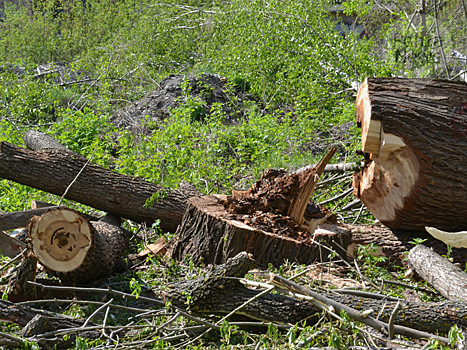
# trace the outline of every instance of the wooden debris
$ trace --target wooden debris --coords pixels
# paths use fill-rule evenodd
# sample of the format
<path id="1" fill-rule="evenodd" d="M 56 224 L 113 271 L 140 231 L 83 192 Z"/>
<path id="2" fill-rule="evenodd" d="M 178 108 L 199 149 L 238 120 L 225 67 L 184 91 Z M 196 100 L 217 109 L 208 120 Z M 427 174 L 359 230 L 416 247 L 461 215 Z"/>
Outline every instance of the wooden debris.
<path id="1" fill-rule="evenodd" d="M 0 256 L 4 256 L 8 257 L 13 258 L 20 254 L 22 250 L 26 247 L 25 243 L 24 243 L 17 239 L 1 231 L 0 232 Z"/>
<path id="2" fill-rule="evenodd" d="M 419 276 L 430 284 L 446 298 L 450 300 L 461 300 L 467 303 L 467 274 L 460 268 L 454 265 L 448 260 L 424 245 L 418 245 L 410 250 L 408 257 L 408 266 L 415 271 Z"/>
<path id="3" fill-rule="evenodd" d="M 425 225 L 448 231 L 458 231 L 467 228 L 467 197 L 463 189 L 467 188 L 467 177 L 462 174 L 467 173 L 467 84 L 461 82 L 425 79 L 375 78 L 367 78 L 360 88 L 357 98 L 357 124 L 362 130 L 362 148 L 367 157 L 365 168 L 354 177 L 354 192 L 377 219 L 390 228 L 405 230 L 424 231 Z"/>

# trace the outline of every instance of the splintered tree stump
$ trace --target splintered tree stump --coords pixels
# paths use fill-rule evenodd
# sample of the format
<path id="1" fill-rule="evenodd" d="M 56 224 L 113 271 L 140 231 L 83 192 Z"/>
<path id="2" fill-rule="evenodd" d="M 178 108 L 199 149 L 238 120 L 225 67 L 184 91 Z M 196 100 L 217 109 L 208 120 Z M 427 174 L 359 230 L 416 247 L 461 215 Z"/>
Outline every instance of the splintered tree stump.
<path id="1" fill-rule="evenodd" d="M 214 264 L 225 263 L 230 258 L 243 251 L 251 253 L 258 264 L 263 267 L 267 267 L 269 263 L 277 267 L 285 262 L 307 264 L 317 260 L 326 261 L 330 252 L 309 240 L 301 240 L 270 232 L 248 225 L 243 222 L 234 219 L 226 210 L 224 204 L 228 197 L 212 195 L 192 198 L 188 202 L 187 209 L 180 227 L 178 237 L 172 252 L 172 257 L 181 261 L 186 255 L 190 256 L 195 263 Z M 313 239 L 341 252 L 341 246 L 345 249 L 350 243 L 351 236 L 350 231 L 340 230 L 333 226 L 333 231 L 318 229 L 314 232 Z"/>
<path id="2" fill-rule="evenodd" d="M 90 222 L 82 214 L 70 209 L 54 209 L 32 219 L 28 227 L 28 232 L 31 239 L 34 254 L 41 263 L 47 268 L 49 273 L 58 277 L 65 283 L 88 283 L 110 275 L 115 271 L 124 254 L 127 242 L 123 230 L 119 227 L 98 221 Z"/>
<path id="3" fill-rule="evenodd" d="M 426 225 L 449 231 L 457 231 L 467 228 L 467 179 L 465 175 L 467 171 L 467 84 L 460 82 L 424 79 L 369 78 L 362 84 L 357 97 L 357 124 L 362 130 L 362 141 L 363 151 L 366 155 L 366 164 L 363 170 L 354 177 L 354 192 L 377 219 L 387 226 L 394 229 L 422 231 Z"/>

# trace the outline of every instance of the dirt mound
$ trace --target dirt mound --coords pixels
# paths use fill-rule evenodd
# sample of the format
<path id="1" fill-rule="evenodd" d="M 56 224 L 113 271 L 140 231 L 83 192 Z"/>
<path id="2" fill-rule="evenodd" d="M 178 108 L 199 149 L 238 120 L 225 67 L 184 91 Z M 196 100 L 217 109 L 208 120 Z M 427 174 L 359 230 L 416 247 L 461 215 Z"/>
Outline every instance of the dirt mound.
<path id="1" fill-rule="evenodd" d="M 162 80 L 158 88 L 143 98 L 122 109 L 119 110 L 110 118 L 115 126 L 121 128 L 127 128 L 138 134 L 150 132 L 146 123 L 159 123 L 170 116 L 170 110 L 177 107 L 191 99 L 197 101 L 197 107 L 193 113 L 193 119 L 202 119 L 211 114 L 211 110 L 214 104 L 219 104 L 226 115 L 227 122 L 234 122 L 243 116 L 242 108 L 245 101 L 251 101 L 255 99 L 244 91 L 246 89 L 239 85 L 232 85 L 227 83 L 226 79 L 214 74 L 203 74 L 199 76 L 172 75 Z"/>

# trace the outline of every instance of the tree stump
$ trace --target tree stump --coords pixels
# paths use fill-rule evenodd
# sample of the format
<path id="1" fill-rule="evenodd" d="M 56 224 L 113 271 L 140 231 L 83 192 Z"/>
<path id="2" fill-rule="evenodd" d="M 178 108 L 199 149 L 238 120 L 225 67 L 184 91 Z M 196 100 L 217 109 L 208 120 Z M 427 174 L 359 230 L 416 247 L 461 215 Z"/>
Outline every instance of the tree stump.
<path id="1" fill-rule="evenodd" d="M 98 221 L 90 222 L 79 213 L 70 209 L 54 209 L 32 219 L 28 227 L 28 232 L 31 239 L 34 254 L 41 263 L 47 268 L 49 273 L 58 277 L 65 283 L 88 283 L 110 275 L 115 271 L 125 252 L 127 241 L 123 230 L 119 227 Z"/>
<path id="2" fill-rule="evenodd" d="M 362 128 L 362 145 L 367 161 L 363 170 L 354 177 L 354 192 L 377 219 L 392 229 L 423 231 L 426 225 L 449 231 L 458 231 L 467 228 L 467 198 L 466 194 L 467 182 L 467 94 L 467 84 L 460 82 L 424 79 L 369 78 L 362 84 L 357 97 L 357 125 Z"/>
<path id="3" fill-rule="evenodd" d="M 226 263 L 227 259 L 235 256 L 240 252 L 245 251 L 252 254 L 260 267 L 267 267 L 270 262 L 274 266 L 278 267 L 285 262 L 307 264 L 317 260 L 326 261 L 330 252 L 326 249 L 321 247 L 310 239 L 303 240 L 265 231 L 231 218 L 224 205 L 228 196 L 213 195 L 193 198 L 189 199 L 184 217 L 178 233 L 178 237 L 172 251 L 172 257 L 181 261 L 187 254 L 197 263 L 214 264 Z M 329 246 L 340 252 L 342 246 L 345 250 L 350 243 L 351 237 L 350 231 L 340 229 L 333 225 L 333 230 L 317 229 L 312 236 L 313 240 Z"/>

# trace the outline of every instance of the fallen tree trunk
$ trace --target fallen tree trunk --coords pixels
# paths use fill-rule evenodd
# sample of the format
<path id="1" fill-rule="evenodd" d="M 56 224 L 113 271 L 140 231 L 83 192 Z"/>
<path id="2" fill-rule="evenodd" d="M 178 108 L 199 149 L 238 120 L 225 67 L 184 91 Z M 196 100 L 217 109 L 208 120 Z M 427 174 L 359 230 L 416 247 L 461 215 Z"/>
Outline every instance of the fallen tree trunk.
<path id="1" fill-rule="evenodd" d="M 458 267 L 429 248 L 423 245 L 419 245 L 410 250 L 408 257 L 408 261 L 409 267 L 415 271 L 418 275 L 426 281 L 442 295 L 449 300 L 461 300 L 465 302 L 467 301 L 467 273 L 466 273 Z"/>
<path id="2" fill-rule="evenodd" d="M 243 252 L 221 265 L 216 266 L 200 278 L 181 281 L 171 285 L 165 296 L 175 305 L 182 307 L 188 307 L 193 312 L 205 314 L 228 314 L 237 309 L 236 315 L 243 315 L 255 320 L 278 323 L 286 323 L 295 324 L 304 320 L 311 325 L 318 319 L 323 309 L 317 307 L 310 302 L 301 300 L 285 295 L 269 293 L 259 296 L 260 291 L 247 288 L 239 281 L 255 264 L 253 257 Z M 462 302 L 455 302 L 451 301 L 435 303 L 436 302 L 419 303 L 400 300 L 401 308 L 395 319 L 395 324 L 399 326 L 408 327 L 424 332 L 438 333 L 447 333 L 452 325 L 456 324 L 460 327 L 467 327 L 467 304 Z M 375 318 L 379 315 L 380 320 L 387 323 L 397 303 L 395 300 L 379 299 L 336 293 L 321 293 L 313 292 L 313 296 L 322 301 L 324 305 L 330 305 L 329 300 L 340 304 L 334 304 L 332 308 L 347 306 Z M 406 328 L 399 328 L 399 332 L 411 331 Z M 308 290 L 303 287 L 304 293 Z M 245 307 L 239 308 L 243 303 Z"/>
<path id="3" fill-rule="evenodd" d="M 467 188 L 467 142 L 467 84 L 460 82 L 423 79 L 369 78 L 362 84 L 357 97 L 357 125 L 362 128 L 362 142 L 363 150 L 369 158 L 363 170 L 354 177 L 354 192 L 377 219 L 390 228 L 422 231 L 426 225 L 449 231 L 457 231 L 467 228 L 467 197 L 463 189 Z"/>
<path id="4" fill-rule="evenodd" d="M 123 258 L 127 244 L 124 232 L 121 228 L 101 221 L 90 222 L 79 213 L 70 209 L 55 209 L 47 212 L 40 217 L 34 217 L 28 227 L 28 233 L 30 237 L 33 251 L 38 260 L 48 269 L 49 273 L 58 277 L 64 282 L 81 284 L 91 282 L 107 276 L 114 272 Z"/>
<path id="5" fill-rule="evenodd" d="M 0 142 L 0 178 L 7 179 L 51 193 L 62 196 L 69 185 L 74 181 L 65 197 L 103 211 L 138 222 L 152 224 L 155 220 L 161 219 L 161 229 L 174 232 L 181 221 L 186 205 L 186 200 L 198 193 L 190 189 L 183 189 L 171 190 L 135 177 L 120 174 L 87 162 L 85 158 L 66 151 L 54 149 L 46 149 L 38 151 L 33 151 L 17 147 L 6 142 Z M 85 169 L 77 176 L 83 168 Z"/>
<path id="6" fill-rule="evenodd" d="M 34 216 L 39 216 L 43 214 L 49 210 L 57 208 L 55 205 L 55 207 L 47 206 L 49 207 L 44 207 L 33 209 L 27 210 L 8 213 L 4 213 L 0 214 L 0 230 L 9 230 L 26 227 L 30 219 Z"/>

